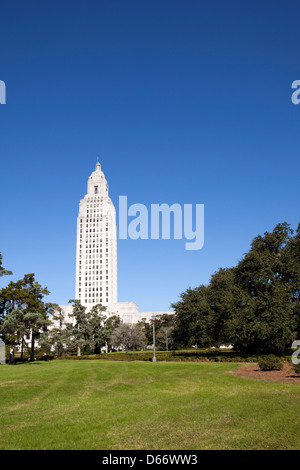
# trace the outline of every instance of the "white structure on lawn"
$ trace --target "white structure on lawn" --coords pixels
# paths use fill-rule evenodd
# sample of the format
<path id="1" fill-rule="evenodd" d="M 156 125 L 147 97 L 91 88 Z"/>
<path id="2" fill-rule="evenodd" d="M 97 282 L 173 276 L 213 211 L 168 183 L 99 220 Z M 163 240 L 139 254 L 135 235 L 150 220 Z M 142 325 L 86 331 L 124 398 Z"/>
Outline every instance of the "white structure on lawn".
<path id="1" fill-rule="evenodd" d="M 87 193 L 80 202 L 77 223 L 76 275 L 76 289 L 75 298 L 81 301 L 82 305 L 89 307 L 100 303 L 105 306 L 117 302 L 117 239 L 116 216 L 115 208 L 108 194 L 108 185 L 99 162 L 97 162 L 95 170 L 89 177 L 87 185 Z"/>

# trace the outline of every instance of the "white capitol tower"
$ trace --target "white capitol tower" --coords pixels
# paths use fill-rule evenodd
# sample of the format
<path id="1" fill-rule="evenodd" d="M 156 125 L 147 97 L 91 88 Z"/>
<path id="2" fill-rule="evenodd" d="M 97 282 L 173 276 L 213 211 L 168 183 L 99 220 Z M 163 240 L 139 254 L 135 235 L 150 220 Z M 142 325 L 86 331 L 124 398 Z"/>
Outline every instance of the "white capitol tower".
<path id="1" fill-rule="evenodd" d="M 76 272 L 76 286 L 75 299 L 80 300 L 81 304 L 86 307 L 88 312 L 94 306 L 100 304 L 106 307 L 108 315 L 117 313 L 124 323 L 136 323 L 143 319 L 149 320 L 153 314 L 160 315 L 164 313 L 173 314 L 173 311 L 145 312 L 139 312 L 137 303 L 133 301 L 118 302 L 117 289 L 117 237 L 116 214 L 114 205 L 108 194 L 108 185 L 100 164 L 97 160 L 95 169 L 89 177 L 87 187 L 87 193 L 79 204 L 79 212 L 77 220 Z M 72 315 L 73 308 L 70 303 L 66 305 L 59 305 L 69 322 L 74 322 Z"/>
<path id="2" fill-rule="evenodd" d="M 76 273 L 76 299 L 80 300 L 82 305 L 89 307 L 98 304 L 107 305 L 117 303 L 117 238 L 116 215 L 115 208 L 108 194 L 108 185 L 100 164 L 97 160 L 96 167 L 88 179 L 87 188 L 87 193 L 80 202 L 77 223 Z"/>

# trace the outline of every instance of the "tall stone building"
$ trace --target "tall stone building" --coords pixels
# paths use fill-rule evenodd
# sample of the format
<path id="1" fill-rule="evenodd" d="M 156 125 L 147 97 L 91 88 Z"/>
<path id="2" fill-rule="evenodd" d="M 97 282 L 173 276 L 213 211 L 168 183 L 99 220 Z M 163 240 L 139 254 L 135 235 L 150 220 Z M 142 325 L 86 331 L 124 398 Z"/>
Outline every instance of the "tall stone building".
<path id="1" fill-rule="evenodd" d="M 101 304 L 107 308 L 107 314 L 118 314 L 124 323 L 136 323 L 143 319 L 149 321 L 153 314 L 159 316 L 166 313 L 173 315 L 174 311 L 146 312 L 139 312 L 137 303 L 133 301 L 125 302 L 118 302 L 117 289 L 117 237 L 116 214 L 115 208 L 108 194 L 108 185 L 100 164 L 97 161 L 95 169 L 89 177 L 87 185 L 87 193 L 80 202 L 77 223 L 76 268 L 76 286 L 75 299 L 80 300 L 81 304 L 87 307 L 88 312 L 94 305 Z M 72 315 L 72 305 L 60 305 L 64 312 L 68 322 L 74 322 Z"/>
<path id="2" fill-rule="evenodd" d="M 100 303 L 105 306 L 117 303 L 117 239 L 116 216 L 115 208 L 108 194 L 108 185 L 100 164 L 101 163 L 97 162 L 95 169 L 89 177 L 87 185 L 87 193 L 80 202 L 77 223 L 76 273 L 76 289 L 75 298 L 80 300 L 83 305 L 89 307 Z"/>

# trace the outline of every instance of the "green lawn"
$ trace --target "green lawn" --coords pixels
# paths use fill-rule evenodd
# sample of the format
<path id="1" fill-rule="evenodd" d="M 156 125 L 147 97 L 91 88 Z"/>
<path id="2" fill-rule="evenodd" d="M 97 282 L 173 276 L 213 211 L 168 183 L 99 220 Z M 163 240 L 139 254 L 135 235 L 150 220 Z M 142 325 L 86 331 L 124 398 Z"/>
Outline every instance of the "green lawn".
<path id="1" fill-rule="evenodd" d="M 116 362 L 96 360 L 92 361 L 58 361 L 10 366 L 0 364 L 0 449 L 136 449 L 159 450 L 178 449 L 182 450 L 209 449 L 300 449 L 300 444 L 300 387 L 295 384 L 281 384 L 237 377 L 230 372 L 229 363 L 182 363 Z"/>

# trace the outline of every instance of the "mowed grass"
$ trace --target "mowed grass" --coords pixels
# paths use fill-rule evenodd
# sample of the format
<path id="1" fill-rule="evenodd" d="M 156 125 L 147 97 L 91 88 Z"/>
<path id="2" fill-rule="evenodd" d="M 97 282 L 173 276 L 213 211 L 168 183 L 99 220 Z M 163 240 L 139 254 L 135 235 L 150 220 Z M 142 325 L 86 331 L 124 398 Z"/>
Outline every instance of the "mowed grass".
<path id="1" fill-rule="evenodd" d="M 207 449 L 300 449 L 300 443 L 300 387 L 296 384 L 284 384 L 247 379 L 233 375 L 230 371 L 230 365 L 222 363 L 178 363 L 116 362 L 97 360 L 93 361 L 58 361 L 10 366 L 0 365 L 0 449 L 104 449 L 108 450 L 125 449 L 167 450 L 176 449 L 184 450 Z"/>

